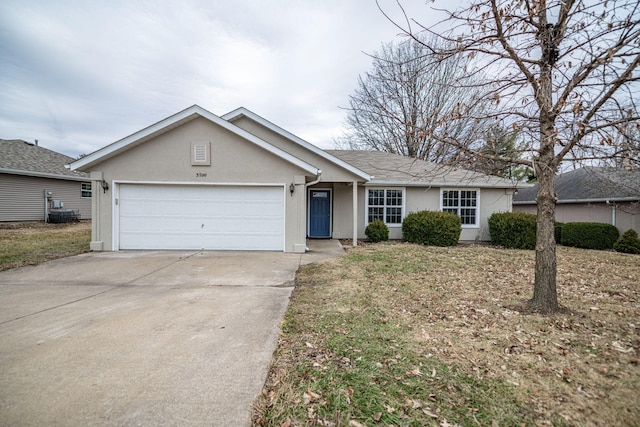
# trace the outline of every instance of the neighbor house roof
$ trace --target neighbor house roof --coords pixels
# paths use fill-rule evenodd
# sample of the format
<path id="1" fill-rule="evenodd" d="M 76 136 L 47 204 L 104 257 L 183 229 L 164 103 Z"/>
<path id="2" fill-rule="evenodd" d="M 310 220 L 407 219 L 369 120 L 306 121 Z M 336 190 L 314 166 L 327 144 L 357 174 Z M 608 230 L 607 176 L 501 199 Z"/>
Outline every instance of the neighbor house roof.
<path id="1" fill-rule="evenodd" d="M 517 186 L 515 182 L 497 177 L 471 171 L 446 166 L 400 155 L 376 151 L 352 150 L 327 150 L 327 152 L 344 161 L 370 174 L 373 178 L 366 185 L 393 185 L 416 186 L 451 187 L 466 187 L 473 186 L 483 188 L 513 188 Z"/>
<path id="2" fill-rule="evenodd" d="M 0 172 L 18 175 L 37 176 L 42 177 L 71 180 L 86 180 L 88 177 L 87 173 L 72 171 L 64 167 L 75 160 L 72 157 L 50 150 L 32 143 L 21 140 L 8 140 L 0 139 Z"/>
<path id="3" fill-rule="evenodd" d="M 199 117 L 206 119 L 241 137 L 312 174 L 318 174 L 317 168 L 253 135 L 197 105 L 194 105 L 165 119 L 90 154 L 78 160 L 71 164 L 71 170 L 88 170 L 94 165 L 117 155 L 125 151 Z"/>
<path id="4" fill-rule="evenodd" d="M 573 203 L 619 201 L 640 201 L 640 170 L 633 170 L 629 171 L 621 168 L 585 167 L 583 168 L 560 174 L 556 176 L 556 191 L 559 203 Z M 538 187 L 537 183 L 534 187 L 519 190 L 514 197 L 513 204 L 535 204 Z"/>

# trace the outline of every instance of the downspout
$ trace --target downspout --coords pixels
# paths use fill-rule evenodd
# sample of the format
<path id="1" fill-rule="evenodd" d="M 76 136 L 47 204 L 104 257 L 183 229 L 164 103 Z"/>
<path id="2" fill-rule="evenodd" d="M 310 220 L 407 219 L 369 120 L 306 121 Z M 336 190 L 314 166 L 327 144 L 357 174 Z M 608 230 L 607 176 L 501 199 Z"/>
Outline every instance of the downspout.
<path id="1" fill-rule="evenodd" d="M 318 170 L 317 176 L 315 180 L 307 183 L 305 185 L 305 194 L 306 194 L 308 187 L 316 184 L 320 182 L 321 177 L 322 173 L 322 170 Z"/>
<path id="2" fill-rule="evenodd" d="M 614 226 L 616 226 L 616 204 L 615 202 L 611 202 L 608 198 L 606 201 L 606 204 L 611 206 L 611 213 L 612 211 L 611 218 L 611 224 Z"/>
<path id="3" fill-rule="evenodd" d="M 316 179 L 310 182 L 304 184 L 304 195 L 305 217 L 305 223 L 308 219 L 307 202 L 308 188 L 311 186 L 316 184 L 320 182 L 322 173 L 322 170 L 319 169 L 317 173 Z M 305 252 L 309 251 L 309 247 L 305 247 Z M 306 234 L 306 225 L 305 227 L 305 236 Z"/>

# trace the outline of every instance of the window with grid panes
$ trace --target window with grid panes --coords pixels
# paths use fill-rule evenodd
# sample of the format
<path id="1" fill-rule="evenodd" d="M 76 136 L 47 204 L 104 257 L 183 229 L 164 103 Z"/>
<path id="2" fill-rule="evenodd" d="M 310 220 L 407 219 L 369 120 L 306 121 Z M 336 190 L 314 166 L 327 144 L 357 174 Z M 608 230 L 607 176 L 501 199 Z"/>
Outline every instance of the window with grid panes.
<path id="1" fill-rule="evenodd" d="M 473 226 L 477 225 L 478 221 L 478 190 L 443 190 L 441 200 L 441 208 L 443 212 L 449 212 L 460 216 L 462 225 Z"/>
<path id="2" fill-rule="evenodd" d="M 368 207 L 367 218 L 368 223 L 378 219 L 389 225 L 401 225 L 403 217 L 403 189 L 369 189 L 367 203 Z"/>

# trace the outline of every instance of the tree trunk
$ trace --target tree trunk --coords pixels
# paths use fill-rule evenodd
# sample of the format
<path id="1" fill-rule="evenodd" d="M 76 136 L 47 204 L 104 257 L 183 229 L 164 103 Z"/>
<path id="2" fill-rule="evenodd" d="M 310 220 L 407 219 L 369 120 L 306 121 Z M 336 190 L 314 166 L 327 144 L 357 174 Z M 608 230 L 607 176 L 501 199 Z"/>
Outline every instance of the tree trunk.
<path id="1" fill-rule="evenodd" d="M 556 202 L 555 191 L 555 169 L 543 164 L 538 172 L 537 223 L 535 276 L 534 293 L 530 303 L 532 307 L 544 313 L 552 313 L 558 310 L 556 287 L 556 275 L 557 271 L 556 256 L 556 246 L 554 230 L 555 220 L 555 206 Z"/>
<path id="2" fill-rule="evenodd" d="M 557 167 L 555 156 L 555 144 L 557 137 L 555 125 L 556 113 L 553 109 L 552 69 L 556 59 L 557 46 L 554 36 L 554 26 L 547 23 L 546 12 L 545 8 L 541 8 L 540 15 L 541 32 L 539 38 L 543 54 L 540 60 L 540 68 L 539 89 L 536 95 L 538 105 L 540 109 L 540 145 L 538 161 L 534 164 L 536 175 L 538 179 L 537 210 L 536 258 L 535 273 L 534 294 L 530 302 L 531 307 L 544 313 L 555 313 L 558 309 L 556 286 L 556 276 L 557 270 L 555 232 L 554 234 L 556 197 L 555 188 L 555 175 Z"/>

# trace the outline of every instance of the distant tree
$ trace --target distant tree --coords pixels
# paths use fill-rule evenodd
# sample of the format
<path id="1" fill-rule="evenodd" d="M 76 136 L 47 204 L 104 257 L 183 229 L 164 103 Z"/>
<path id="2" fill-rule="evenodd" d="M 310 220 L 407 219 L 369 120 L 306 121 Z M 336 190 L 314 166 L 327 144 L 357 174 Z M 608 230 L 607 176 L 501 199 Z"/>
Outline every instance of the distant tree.
<path id="1" fill-rule="evenodd" d="M 370 149 L 394 153 L 435 162 L 451 163 L 461 151 L 461 147 L 471 146 L 478 141 L 476 128 L 483 126 L 485 122 L 474 119 L 484 107 L 477 76 L 471 76 L 465 70 L 470 60 L 464 55 L 449 55 L 436 61 L 431 50 L 427 45 L 438 44 L 437 40 L 433 38 L 427 41 L 409 39 L 399 43 L 384 44 L 381 50 L 373 55 L 372 69 L 358 78 L 357 87 L 349 99 L 349 103 L 345 135 L 338 141 L 339 145 L 348 146 L 353 149 Z M 453 146 L 430 137 L 425 129 L 435 129 L 456 139 L 459 146 Z M 439 47 L 447 50 L 444 44 Z"/>
<path id="2" fill-rule="evenodd" d="M 551 313 L 558 310 L 556 283 L 556 243 L 554 237 L 555 208 L 556 204 L 555 176 L 562 162 L 593 159 L 599 156 L 611 156 L 621 129 L 638 126 L 640 116 L 635 100 L 638 96 L 638 74 L 633 75 L 640 63 L 640 3 L 635 0 L 471 0 L 455 11 L 435 10 L 429 13 L 443 13 L 443 20 L 434 27 L 426 27 L 408 18 L 398 26 L 433 54 L 434 66 L 461 55 L 474 61 L 466 66 L 470 75 L 481 73 L 493 76 L 491 81 L 484 84 L 468 102 L 460 105 L 460 116 L 467 117 L 469 109 L 489 100 L 493 106 L 475 119 L 491 119 L 510 124 L 527 142 L 531 157 L 491 156 L 496 159 L 533 167 L 538 182 L 535 281 L 531 306 L 542 312 Z M 471 150 L 445 131 L 441 119 L 422 128 L 427 138 L 479 155 L 479 150 Z M 430 43 L 424 33 L 434 36 L 438 42 Z M 467 86 L 452 80 L 452 86 L 460 88 Z M 447 8 L 449 2 L 437 1 Z"/>
<path id="3" fill-rule="evenodd" d="M 521 159 L 525 150 L 525 144 L 518 141 L 518 132 L 507 129 L 499 125 L 492 125 L 487 130 L 485 143 L 478 151 L 478 155 L 471 162 L 471 168 L 479 172 L 504 178 L 518 181 L 529 180 L 533 174 L 533 170 L 529 166 L 515 164 L 502 159 L 509 158 L 516 158 Z"/>

